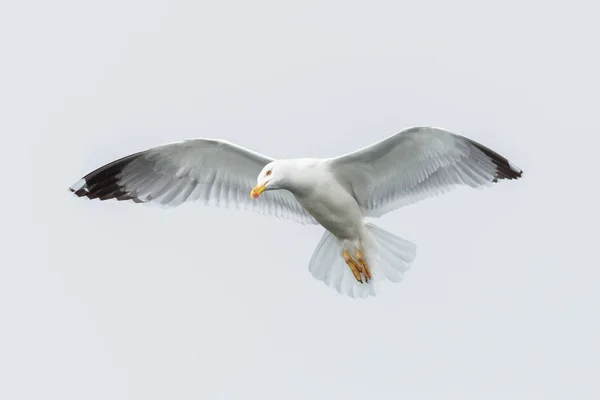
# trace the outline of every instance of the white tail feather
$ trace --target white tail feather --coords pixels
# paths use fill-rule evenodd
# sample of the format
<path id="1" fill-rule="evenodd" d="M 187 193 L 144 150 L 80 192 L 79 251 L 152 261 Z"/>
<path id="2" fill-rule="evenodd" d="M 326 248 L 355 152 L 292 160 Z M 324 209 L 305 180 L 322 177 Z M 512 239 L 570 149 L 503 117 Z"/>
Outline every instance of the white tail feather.
<path id="1" fill-rule="evenodd" d="M 313 254 L 309 264 L 309 270 L 314 277 L 323 282 L 329 287 L 334 287 L 339 293 L 355 298 L 365 298 L 371 295 L 375 296 L 377 289 L 377 281 L 388 279 L 393 282 L 399 282 L 404 278 L 404 274 L 410 267 L 410 263 L 416 258 L 416 246 L 412 243 L 380 228 L 370 223 L 366 223 L 368 234 L 361 239 L 364 254 L 370 267 L 373 279 L 367 283 L 361 283 L 356 281 L 350 269 L 345 262 L 343 256 L 344 244 L 329 232 L 325 231 Z"/>

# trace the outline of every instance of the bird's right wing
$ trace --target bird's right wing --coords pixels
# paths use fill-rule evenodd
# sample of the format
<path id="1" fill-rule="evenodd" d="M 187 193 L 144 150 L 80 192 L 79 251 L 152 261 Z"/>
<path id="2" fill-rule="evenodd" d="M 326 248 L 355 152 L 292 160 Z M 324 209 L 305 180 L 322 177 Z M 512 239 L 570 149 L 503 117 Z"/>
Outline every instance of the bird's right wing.
<path id="1" fill-rule="evenodd" d="M 103 200 L 109 199 L 130 200 L 140 203 L 152 203 L 167 206 L 177 206 L 185 202 L 199 202 L 206 205 L 223 206 L 250 210 L 263 214 L 296 221 L 305 224 L 316 224 L 314 218 L 298 203 L 293 194 L 285 190 L 267 191 L 258 200 L 252 200 L 249 194 L 261 169 L 273 159 L 225 141 L 212 139 L 196 139 L 159 146 L 122 158 L 97 169 L 84 177 L 70 188 L 77 196 Z"/>
<path id="2" fill-rule="evenodd" d="M 521 177 L 522 171 L 500 155 L 486 147 L 474 141 L 439 128 L 427 127 L 412 127 L 404 130 L 379 142 L 358 151 L 329 160 L 331 169 L 341 182 L 348 185 L 367 216 L 378 217 L 392 210 L 447 191 L 461 185 L 480 188 L 502 179 L 516 179 Z"/>

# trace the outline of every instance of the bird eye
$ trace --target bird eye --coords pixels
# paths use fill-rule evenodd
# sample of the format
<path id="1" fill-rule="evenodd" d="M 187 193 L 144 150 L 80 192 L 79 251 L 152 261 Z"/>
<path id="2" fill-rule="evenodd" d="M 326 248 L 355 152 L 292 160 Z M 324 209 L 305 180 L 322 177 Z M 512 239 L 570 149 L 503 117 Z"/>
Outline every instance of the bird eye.
<path id="1" fill-rule="evenodd" d="M 269 170 L 266 172 L 266 176 L 270 176 L 272 172 L 273 171 Z"/>

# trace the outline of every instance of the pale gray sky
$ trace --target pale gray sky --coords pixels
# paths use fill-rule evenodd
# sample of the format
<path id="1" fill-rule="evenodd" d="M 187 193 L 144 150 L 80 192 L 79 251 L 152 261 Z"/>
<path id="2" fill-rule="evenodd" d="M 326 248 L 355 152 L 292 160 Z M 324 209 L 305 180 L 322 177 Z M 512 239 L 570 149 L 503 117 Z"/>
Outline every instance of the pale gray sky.
<path id="1" fill-rule="evenodd" d="M 278 2 L 107 1 L 95 2 L 60 1 L 7 2 L 0 7 L 0 91 L 3 180 L 2 260 L 0 270 L 0 398 L 5 399 L 417 399 L 594 399 L 600 396 L 596 380 L 600 371 L 600 263 L 598 255 L 597 166 L 599 69 L 597 8 L 593 2 L 502 1 L 494 4 L 473 1 L 371 2 L 326 1 Z M 393 212 L 377 224 L 417 244 L 417 258 L 403 283 L 383 285 L 377 297 L 361 302 L 337 294 L 310 276 L 306 266 L 323 230 L 246 213 L 190 205 L 171 210 L 112 202 L 93 202 L 71 197 L 66 188 L 86 173 L 111 160 L 151 146 L 192 137 L 220 137 L 275 157 L 338 155 L 369 144 L 409 125 L 437 125 L 472 138 L 504 155 L 525 171 L 523 180 L 502 183 L 486 191 L 464 189 Z"/>

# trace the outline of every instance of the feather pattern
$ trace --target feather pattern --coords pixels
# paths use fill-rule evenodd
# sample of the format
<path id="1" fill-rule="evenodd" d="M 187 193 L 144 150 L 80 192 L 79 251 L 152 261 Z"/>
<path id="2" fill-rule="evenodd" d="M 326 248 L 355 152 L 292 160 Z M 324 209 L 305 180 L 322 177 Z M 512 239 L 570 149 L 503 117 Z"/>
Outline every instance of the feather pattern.
<path id="1" fill-rule="evenodd" d="M 522 176 L 522 171 L 499 154 L 476 142 L 442 129 L 429 127 L 412 127 L 404 130 L 384 140 L 352 153 L 329 160 L 330 168 L 340 181 L 348 182 L 365 216 L 378 217 L 390 211 L 451 190 L 460 185 L 478 188 L 484 187 L 503 179 L 516 179 Z"/>
<path id="2" fill-rule="evenodd" d="M 119 159 L 96 170 L 87 175 L 70 188 L 77 196 L 103 200 L 113 199 L 155 204 L 170 207 L 174 207 L 187 202 L 198 202 L 209 205 L 244 209 L 285 219 L 291 219 L 303 224 L 317 224 L 314 218 L 303 208 L 289 191 L 283 190 L 265 192 L 259 201 L 253 201 L 249 194 L 261 169 L 273 159 L 222 140 L 210 139 L 197 139 L 163 145 Z"/>

